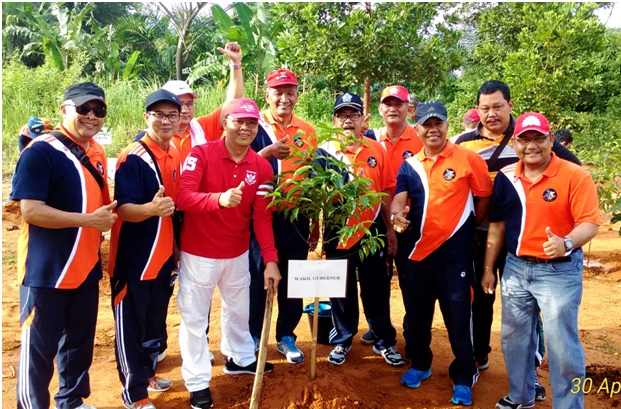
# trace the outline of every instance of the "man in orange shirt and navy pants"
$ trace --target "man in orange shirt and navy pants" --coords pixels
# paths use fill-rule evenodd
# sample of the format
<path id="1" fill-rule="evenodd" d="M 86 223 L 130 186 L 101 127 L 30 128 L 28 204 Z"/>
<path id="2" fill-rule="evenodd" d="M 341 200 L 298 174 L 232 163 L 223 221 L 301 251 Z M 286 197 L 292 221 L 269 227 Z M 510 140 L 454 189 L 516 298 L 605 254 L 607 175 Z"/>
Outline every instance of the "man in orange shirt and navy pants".
<path id="1" fill-rule="evenodd" d="M 536 332 L 538 312 L 541 311 L 544 320 L 554 407 L 572 409 L 584 408 L 584 390 L 578 386 L 585 384 L 585 360 L 578 333 L 578 313 L 582 294 L 583 246 L 595 236 L 600 222 L 597 191 L 590 174 L 578 165 L 560 159 L 552 150 L 555 142 L 547 119 L 539 113 L 529 112 L 517 118 L 512 142 L 520 162 L 503 168 L 495 178 L 482 286 L 483 291 L 490 294 L 494 293 L 496 282 L 493 267 L 505 241 L 508 252 L 501 281 L 502 301 L 502 320 L 501 343 L 510 383 L 509 393 L 496 404 L 496 409 L 531 408 L 535 406 L 535 355 L 537 348 Z"/>
<path id="2" fill-rule="evenodd" d="M 397 242 L 394 230 L 389 226 L 391 198 L 390 191 L 394 188 L 395 178 L 386 151 L 378 142 L 362 136 L 363 114 L 363 103 L 358 95 L 347 92 L 336 99 L 333 112 L 333 127 L 343 128 L 345 133 L 353 134 L 356 141 L 348 145 L 344 153 L 333 141 L 323 145 L 317 149 L 317 157 L 329 155 L 354 166 L 354 173 L 372 179 L 370 190 L 387 193 L 375 209 L 366 210 L 361 214 L 351 216 L 348 220 L 349 225 L 365 223 L 370 230 L 386 236 L 387 245 L 361 261 L 359 255 L 361 235 L 353 235 L 345 245 L 340 245 L 334 231 L 326 231 L 324 245 L 327 259 L 348 259 L 346 298 L 331 298 L 334 329 L 330 335 L 330 342 L 335 345 L 328 358 L 328 362 L 339 366 L 345 362 L 347 353 L 351 350 L 353 338 L 358 331 L 359 311 L 358 292 L 356 274 L 357 269 L 360 285 L 360 295 L 367 320 L 376 338 L 373 348 L 374 352 L 383 357 L 388 364 L 398 366 L 405 364 L 396 347 L 396 331 L 391 322 L 390 313 L 390 286 L 391 278 L 386 272 L 386 258 L 389 252 L 396 250 Z"/>
<path id="3" fill-rule="evenodd" d="M 454 385 L 453 404 L 468 405 L 472 404 L 472 388 L 479 376 L 475 362 L 470 328 L 471 318 L 471 292 L 474 281 L 473 258 L 470 242 L 476 223 L 484 219 L 490 202 L 492 183 L 484 160 L 474 152 L 456 145 L 447 140 L 448 125 L 446 108 L 442 102 L 432 100 L 420 104 L 415 113 L 417 132 L 423 143 L 423 150 L 402 165 L 397 176 L 397 187 L 391 210 L 396 231 L 405 231 L 399 237 L 399 247 L 396 258 L 405 309 L 408 330 L 404 334 L 406 342 L 406 354 L 411 360 L 411 368 L 402 376 L 401 383 L 410 388 L 416 388 L 431 375 L 431 329 L 436 299 L 439 303 L 455 357 L 448 370 Z M 473 194 L 477 196 L 475 205 Z"/>
<path id="4" fill-rule="evenodd" d="M 148 399 L 148 391 L 159 392 L 169 389 L 172 382 L 155 376 L 155 368 L 160 348 L 161 336 L 172 291 L 170 280 L 177 261 L 172 220 L 180 174 L 179 154 L 170 142 L 177 129 L 180 116 L 181 105 L 177 96 L 161 88 L 147 96 L 144 116 L 148 127 L 146 134 L 139 140 L 130 144 L 119 156 L 115 178 L 115 198 L 118 203 L 119 220 L 113 227 L 111 238 L 109 271 L 111 278 L 112 300 L 115 323 L 115 352 L 119 377 L 123 387 L 121 396 L 125 407 L 152 409 L 156 408 Z"/>
<path id="5" fill-rule="evenodd" d="M 55 396 L 56 406 L 61 409 L 93 409 L 82 400 L 90 395 L 89 369 L 92 362 L 95 332 L 98 309 L 99 281 L 102 277 L 100 257 L 101 232 L 107 231 L 118 217 L 112 212 L 117 202 L 110 202 L 106 173 L 106 157 L 102 146 L 92 139 L 102 128 L 107 111 L 104 91 L 93 82 L 70 85 L 65 91 L 61 109 L 63 120 L 54 133 L 38 136 L 24 149 L 18 161 L 13 181 L 11 199 L 20 201 L 23 222 L 18 249 L 18 276 L 20 284 L 20 318 L 22 333 L 17 386 L 17 408 L 50 408 L 49 386 L 53 375 L 55 357 L 59 375 L 59 390 Z"/>

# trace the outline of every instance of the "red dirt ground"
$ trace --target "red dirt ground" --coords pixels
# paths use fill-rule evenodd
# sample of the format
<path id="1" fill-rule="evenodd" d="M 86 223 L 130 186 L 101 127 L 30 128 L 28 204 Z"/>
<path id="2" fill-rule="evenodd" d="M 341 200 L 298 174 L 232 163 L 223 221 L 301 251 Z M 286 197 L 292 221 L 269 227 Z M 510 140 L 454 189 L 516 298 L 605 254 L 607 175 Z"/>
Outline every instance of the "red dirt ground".
<path id="1" fill-rule="evenodd" d="M 399 382 L 407 367 L 397 368 L 389 366 L 368 347 L 356 342 L 344 365 L 336 367 L 328 363 L 326 359 L 331 347 L 318 344 L 317 380 L 310 381 L 311 338 L 307 318 L 303 317 L 296 331 L 299 343 L 306 356 L 306 362 L 295 366 L 287 363 L 275 348 L 274 331 L 277 308 L 275 304 L 267 359 L 275 364 L 275 370 L 264 377 L 260 408 L 311 409 L 350 408 L 451 408 L 452 385 L 448 375 L 448 366 L 452 357 L 441 315 L 437 308 L 433 328 L 433 375 L 416 390 L 404 388 Z M 584 291 L 579 324 L 587 361 L 587 376 L 593 380 L 592 390 L 586 396 L 586 408 L 599 409 L 621 407 L 621 393 L 609 397 L 614 382 L 621 383 L 621 243 L 616 226 L 603 225 L 590 247 L 589 267 L 585 269 Z M 16 244 L 19 231 L 14 226 L 19 222 L 3 212 L 2 237 L 2 407 L 16 407 L 16 371 L 20 344 L 18 284 L 16 280 Z M 116 373 L 113 345 L 114 334 L 109 285 L 104 278 L 100 287 L 100 305 L 94 361 L 90 370 L 92 395 L 86 402 L 100 408 L 122 408 L 120 397 L 121 386 Z M 211 388 L 216 408 L 243 408 L 249 406 L 253 382 L 252 375 L 230 376 L 223 373 L 224 357 L 219 353 L 220 329 L 220 302 L 216 293 L 214 300 L 210 333 L 210 347 L 216 356 Z M 174 296 L 170 305 L 168 322 L 170 335 L 167 357 L 158 367 L 158 374 L 173 381 L 171 391 L 150 395 L 159 409 L 189 407 L 189 395 L 184 385 L 180 370 L 181 360 L 177 339 L 180 319 Z M 500 345 L 500 302 L 497 300 L 493 330 L 489 369 L 482 372 L 474 391 L 474 408 L 493 408 L 496 401 L 508 392 L 508 382 Z M 396 276 L 392 288 L 392 318 L 398 333 L 398 350 L 403 351 L 404 343 L 401 324 L 404 310 Z M 540 378 L 550 393 L 548 368 L 545 362 L 540 371 Z M 369 327 L 361 314 L 359 336 Z M 536 404 L 540 408 L 551 408 L 551 398 Z M 55 375 L 50 387 L 51 395 L 55 393 L 58 381 Z M 108 241 L 102 246 L 106 258 Z"/>

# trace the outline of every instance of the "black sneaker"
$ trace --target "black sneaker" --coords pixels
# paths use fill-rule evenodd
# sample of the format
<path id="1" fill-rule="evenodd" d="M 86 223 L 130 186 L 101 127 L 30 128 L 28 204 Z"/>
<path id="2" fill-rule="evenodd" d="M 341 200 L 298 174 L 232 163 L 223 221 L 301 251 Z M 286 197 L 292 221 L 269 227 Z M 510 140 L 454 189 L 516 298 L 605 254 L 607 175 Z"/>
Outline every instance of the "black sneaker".
<path id="1" fill-rule="evenodd" d="M 371 330 L 369 330 L 361 336 L 360 341 L 362 344 L 367 345 L 372 345 L 379 341 L 379 339 L 375 336 Z"/>
<path id="2" fill-rule="evenodd" d="M 202 409 L 209 408 L 213 407 L 213 402 L 209 388 L 207 388 L 202 390 L 190 393 L 190 400 L 192 409 Z"/>
<path id="3" fill-rule="evenodd" d="M 244 367 L 239 366 L 234 362 L 232 358 L 228 358 L 224 366 L 224 373 L 231 375 L 244 374 L 256 375 L 257 365 L 257 360 L 251 364 Z M 274 365 L 266 361 L 264 369 L 264 372 L 272 372 Z"/>
<path id="4" fill-rule="evenodd" d="M 535 383 L 534 381 L 535 387 L 535 400 L 538 401 L 544 401 L 546 397 L 546 390 L 539 380 L 538 376 L 537 369 L 535 369 Z"/>
<path id="5" fill-rule="evenodd" d="M 535 406 L 535 402 L 533 401 L 527 402 L 529 403 L 519 404 L 514 402 L 509 399 L 508 395 L 503 398 L 499 400 L 496 404 L 495 408 L 498 409 L 527 409 L 534 408 Z"/>

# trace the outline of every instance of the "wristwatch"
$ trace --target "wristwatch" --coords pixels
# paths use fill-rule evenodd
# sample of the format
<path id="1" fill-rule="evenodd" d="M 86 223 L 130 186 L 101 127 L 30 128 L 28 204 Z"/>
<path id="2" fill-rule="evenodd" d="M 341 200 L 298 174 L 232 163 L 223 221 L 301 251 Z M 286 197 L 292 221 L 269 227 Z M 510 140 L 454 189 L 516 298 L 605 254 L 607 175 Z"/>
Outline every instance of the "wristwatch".
<path id="1" fill-rule="evenodd" d="M 574 248 L 572 240 L 566 237 L 563 239 L 565 250 L 566 251 L 570 251 Z"/>

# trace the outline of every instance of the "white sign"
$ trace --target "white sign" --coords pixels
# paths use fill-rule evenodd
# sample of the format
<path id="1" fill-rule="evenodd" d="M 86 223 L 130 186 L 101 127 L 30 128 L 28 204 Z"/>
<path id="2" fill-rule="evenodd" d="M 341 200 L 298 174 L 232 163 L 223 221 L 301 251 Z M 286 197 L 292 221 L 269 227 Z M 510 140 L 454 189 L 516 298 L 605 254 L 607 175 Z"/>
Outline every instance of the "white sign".
<path id="1" fill-rule="evenodd" d="M 288 298 L 322 297 L 335 298 L 344 298 L 346 294 L 347 270 L 347 260 L 289 260 L 288 281 Z"/>
<path id="2" fill-rule="evenodd" d="M 112 144 L 112 137 L 111 132 L 108 127 L 104 127 L 93 137 L 95 141 L 102 145 L 108 145 Z"/>

